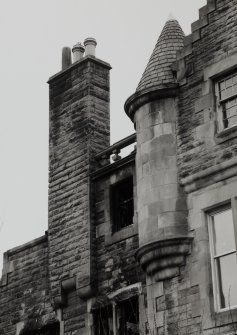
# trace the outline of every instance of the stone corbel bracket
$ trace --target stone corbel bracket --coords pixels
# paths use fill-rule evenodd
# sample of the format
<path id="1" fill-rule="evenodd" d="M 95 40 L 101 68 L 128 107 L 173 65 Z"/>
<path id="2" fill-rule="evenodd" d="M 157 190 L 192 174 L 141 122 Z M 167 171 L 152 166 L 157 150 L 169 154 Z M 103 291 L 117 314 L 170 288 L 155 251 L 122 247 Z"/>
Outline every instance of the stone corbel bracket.
<path id="1" fill-rule="evenodd" d="M 58 309 L 66 306 L 67 304 L 67 294 L 71 291 L 76 290 L 76 278 L 74 277 L 72 277 L 61 281 L 61 290 L 60 295 L 54 297 L 54 305 L 55 309 Z"/>
<path id="2" fill-rule="evenodd" d="M 79 283 L 78 276 L 73 276 L 73 277 L 65 279 L 61 281 L 61 288 L 60 293 L 59 295 L 54 297 L 54 303 L 55 309 L 63 308 L 63 307 L 67 306 L 67 297 L 68 293 L 72 291 L 76 291 L 78 296 L 82 299 L 86 300 L 92 297 L 95 291 L 93 284 L 93 283 L 88 282 L 83 286 L 79 286 Z"/>
<path id="3" fill-rule="evenodd" d="M 185 256 L 190 253 L 191 242 L 194 237 L 188 236 L 181 236 L 163 240 L 159 240 L 145 245 L 139 248 L 136 253 L 136 257 L 146 274 L 153 277 L 157 282 L 172 278 L 179 275 L 180 266 L 184 264 L 185 260 Z"/>

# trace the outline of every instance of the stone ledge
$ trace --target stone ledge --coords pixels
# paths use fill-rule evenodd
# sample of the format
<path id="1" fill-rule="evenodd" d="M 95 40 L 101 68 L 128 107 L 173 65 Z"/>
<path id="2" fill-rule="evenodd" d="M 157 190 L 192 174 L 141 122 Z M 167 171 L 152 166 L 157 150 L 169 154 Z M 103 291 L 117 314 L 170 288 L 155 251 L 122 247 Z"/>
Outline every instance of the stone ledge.
<path id="1" fill-rule="evenodd" d="M 8 250 L 7 252 L 8 256 L 11 256 L 15 254 L 23 251 L 30 248 L 48 241 L 48 233 L 46 230 L 45 235 L 44 235 L 38 238 L 32 240 L 26 243 L 16 247 Z"/>
<path id="2" fill-rule="evenodd" d="M 190 245 L 193 237 L 189 236 L 178 236 L 156 241 L 145 245 L 139 248 L 136 253 L 136 257 L 147 275 L 153 276 L 156 281 L 162 281 L 173 277 L 179 275 L 179 267 L 183 264 L 185 260 L 185 256 L 190 252 Z"/>
<path id="3" fill-rule="evenodd" d="M 126 101 L 124 107 L 126 113 L 130 119 L 134 122 L 134 115 L 137 110 L 142 106 L 150 102 L 155 100 L 164 98 L 177 96 L 178 88 L 178 84 L 172 84 L 172 85 L 165 87 L 164 86 L 164 85 L 151 88 L 142 90 L 142 91 L 137 92 L 130 96 Z"/>
<path id="4" fill-rule="evenodd" d="M 133 223 L 133 224 L 128 226 L 113 234 L 108 233 L 108 234 L 105 235 L 105 246 L 106 246 L 117 243 L 123 240 L 130 238 L 130 237 L 138 235 L 138 227 L 137 223 Z"/>
<path id="5" fill-rule="evenodd" d="M 190 193 L 198 189 L 203 188 L 212 184 L 232 177 L 237 175 L 237 158 L 234 158 L 227 161 L 223 162 L 199 172 L 185 178 L 181 179 L 181 183 L 184 187 L 185 192 Z M 212 176 L 212 178 L 209 177 Z"/>
<path id="6" fill-rule="evenodd" d="M 95 57 L 90 55 L 83 57 L 81 60 L 74 63 L 65 69 L 52 76 L 48 79 L 47 83 L 50 84 L 56 79 L 60 78 L 61 77 L 67 73 L 75 69 L 87 61 L 91 61 L 92 62 L 100 65 L 110 70 L 112 68 L 110 64 Z"/>
<path id="7" fill-rule="evenodd" d="M 217 143 L 221 143 L 231 139 L 235 137 L 237 137 L 237 125 L 236 125 L 229 128 L 227 128 L 221 131 L 215 135 L 215 139 Z"/>

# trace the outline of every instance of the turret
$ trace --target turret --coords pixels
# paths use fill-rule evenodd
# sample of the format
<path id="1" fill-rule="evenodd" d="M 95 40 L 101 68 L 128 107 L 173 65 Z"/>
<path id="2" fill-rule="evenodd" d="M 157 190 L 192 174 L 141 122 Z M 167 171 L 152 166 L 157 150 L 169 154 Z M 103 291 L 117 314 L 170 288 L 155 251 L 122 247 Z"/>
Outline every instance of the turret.
<path id="1" fill-rule="evenodd" d="M 188 234 L 186 199 L 178 180 L 178 175 L 176 145 L 176 123 L 178 111 L 177 100 L 178 87 L 175 76 L 172 70 L 172 65 L 176 58 L 176 52 L 182 48 L 184 35 L 179 23 L 171 17 L 166 23 L 159 38 L 135 93 L 125 102 L 125 111 L 134 123 L 137 133 L 137 152 L 136 161 L 138 209 L 139 241 L 139 249 L 136 256 L 148 277 L 157 282 L 171 278 L 179 274 L 179 268 L 189 250 L 190 238 Z"/>

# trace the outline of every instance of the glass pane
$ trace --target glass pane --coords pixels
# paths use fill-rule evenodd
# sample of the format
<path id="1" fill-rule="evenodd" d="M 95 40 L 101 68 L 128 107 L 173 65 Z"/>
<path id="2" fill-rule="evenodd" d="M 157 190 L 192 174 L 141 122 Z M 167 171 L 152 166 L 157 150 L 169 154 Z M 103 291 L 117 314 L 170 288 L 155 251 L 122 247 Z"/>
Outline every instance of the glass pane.
<path id="1" fill-rule="evenodd" d="M 227 88 L 226 93 L 227 97 L 229 97 L 233 94 L 232 91 L 232 87 L 228 87 L 230 88 Z"/>
<path id="2" fill-rule="evenodd" d="M 237 75 L 236 73 L 233 77 L 233 84 L 236 84 L 237 82 Z"/>
<path id="3" fill-rule="evenodd" d="M 234 85 L 233 88 L 233 94 L 237 94 L 237 85 Z"/>
<path id="4" fill-rule="evenodd" d="M 233 224 L 232 210 L 231 209 L 227 209 L 222 212 L 218 213 L 217 213 L 212 216 L 213 218 L 213 237 L 214 251 L 215 255 L 218 255 L 235 249 L 234 233 Z"/>
<path id="5" fill-rule="evenodd" d="M 226 110 L 227 114 L 227 118 L 229 118 L 237 114 L 237 110 L 236 106 L 234 106 Z"/>
<path id="6" fill-rule="evenodd" d="M 220 308 L 225 308 L 237 305 L 237 258 L 236 253 L 233 253 L 216 259 L 217 270 L 219 290 L 219 298 Z"/>
<path id="7" fill-rule="evenodd" d="M 230 118 L 229 121 L 229 127 L 237 125 L 237 115 L 235 116 Z"/>
<path id="8" fill-rule="evenodd" d="M 232 78 L 230 78 L 226 80 L 226 88 L 233 86 L 232 85 Z"/>
<path id="9" fill-rule="evenodd" d="M 224 90 L 220 92 L 220 99 L 222 100 L 227 98 L 227 94 L 226 90 Z"/>
<path id="10" fill-rule="evenodd" d="M 233 99 L 228 100 L 226 104 L 227 106 L 227 108 L 232 108 L 230 107 L 236 106 L 236 99 L 235 98 Z"/>

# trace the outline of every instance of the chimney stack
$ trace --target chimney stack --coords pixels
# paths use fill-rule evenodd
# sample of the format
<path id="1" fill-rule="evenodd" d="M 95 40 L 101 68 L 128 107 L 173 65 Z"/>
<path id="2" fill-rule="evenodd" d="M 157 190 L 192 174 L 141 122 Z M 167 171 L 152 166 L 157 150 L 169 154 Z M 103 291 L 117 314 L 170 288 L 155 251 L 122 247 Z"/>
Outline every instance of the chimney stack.
<path id="1" fill-rule="evenodd" d="M 68 47 L 64 47 L 62 50 L 62 70 L 64 70 L 70 66 L 72 62 L 71 61 L 71 49 Z"/>
<path id="2" fill-rule="evenodd" d="M 72 50 L 73 56 L 73 63 L 74 63 L 82 59 L 85 51 L 85 47 L 80 43 L 77 43 L 77 44 L 73 46 Z"/>
<path id="3" fill-rule="evenodd" d="M 86 38 L 84 42 L 85 50 L 85 54 L 86 56 L 90 55 L 91 56 L 95 56 L 95 50 L 97 43 L 95 39 L 93 38 Z"/>

